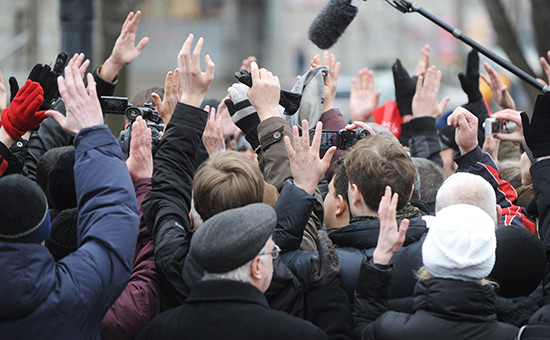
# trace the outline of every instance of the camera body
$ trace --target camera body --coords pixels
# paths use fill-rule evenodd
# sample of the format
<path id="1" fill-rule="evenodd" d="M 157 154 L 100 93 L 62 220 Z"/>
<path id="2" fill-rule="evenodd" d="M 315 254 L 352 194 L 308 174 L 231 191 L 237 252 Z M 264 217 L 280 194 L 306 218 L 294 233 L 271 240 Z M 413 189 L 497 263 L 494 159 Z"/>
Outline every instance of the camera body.
<path id="1" fill-rule="evenodd" d="M 485 134 L 488 135 L 492 135 L 500 133 L 504 133 L 508 131 L 506 131 L 506 126 L 504 122 L 505 121 L 501 119 L 491 118 L 487 118 L 484 123 Z"/>
<path id="2" fill-rule="evenodd" d="M 338 130 L 323 130 L 321 136 L 321 142 L 320 149 L 327 149 L 335 145 L 339 150 L 347 150 L 356 144 L 360 140 L 369 136 L 371 134 L 367 129 L 358 128 L 354 130 L 348 130 L 344 129 Z M 312 140 L 314 135 L 315 131 L 310 131 L 310 140 Z"/>
<path id="3" fill-rule="evenodd" d="M 124 97 L 120 97 L 102 96 L 100 101 L 103 113 L 122 114 L 130 121 L 126 130 L 121 131 L 119 137 L 119 141 L 122 151 L 127 159 L 130 151 L 131 131 L 132 124 L 139 115 L 147 122 L 147 126 L 151 129 L 152 136 L 153 155 L 161 141 L 161 136 L 160 132 L 164 130 L 164 126 L 162 123 L 162 119 L 157 110 L 153 108 L 151 103 L 145 103 L 143 107 L 138 107 L 134 106 L 128 102 L 128 98 Z"/>

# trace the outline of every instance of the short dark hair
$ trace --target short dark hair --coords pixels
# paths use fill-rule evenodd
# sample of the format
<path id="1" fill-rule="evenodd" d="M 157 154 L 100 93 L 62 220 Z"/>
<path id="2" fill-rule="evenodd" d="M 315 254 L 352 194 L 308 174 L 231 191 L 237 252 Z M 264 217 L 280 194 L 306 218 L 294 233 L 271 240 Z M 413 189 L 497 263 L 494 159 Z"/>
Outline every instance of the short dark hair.
<path id="1" fill-rule="evenodd" d="M 418 173 L 419 178 L 418 185 L 415 182 L 415 190 L 417 190 L 420 195 L 420 199 L 427 203 L 435 202 L 436 198 L 437 192 L 445 180 L 445 175 L 443 169 L 437 164 L 425 158 L 412 157 L 412 161 Z"/>
<path id="2" fill-rule="evenodd" d="M 139 107 L 143 107 L 145 103 L 150 103 L 154 104 L 152 93 L 157 93 L 160 97 L 162 100 L 164 96 L 164 89 L 160 87 L 153 87 L 151 88 L 144 89 L 136 93 L 133 97 L 129 99 L 129 102 L 133 105 Z"/>
<path id="3" fill-rule="evenodd" d="M 380 199 L 384 195 L 386 186 L 390 186 L 393 192 L 399 193 L 399 199 L 397 209 L 402 209 L 408 203 L 415 177 L 415 168 L 409 156 L 399 142 L 389 136 L 379 135 L 374 135 L 359 141 L 352 149 L 345 159 L 345 166 L 350 185 L 355 183 L 360 191 L 366 204 L 370 209 L 378 210 Z"/>
<path id="4" fill-rule="evenodd" d="M 332 167 L 334 175 L 333 178 L 333 183 L 335 190 L 334 195 L 336 196 L 341 195 L 347 202 L 348 198 L 348 178 L 344 164 L 345 158 L 341 158 L 335 162 Z"/>

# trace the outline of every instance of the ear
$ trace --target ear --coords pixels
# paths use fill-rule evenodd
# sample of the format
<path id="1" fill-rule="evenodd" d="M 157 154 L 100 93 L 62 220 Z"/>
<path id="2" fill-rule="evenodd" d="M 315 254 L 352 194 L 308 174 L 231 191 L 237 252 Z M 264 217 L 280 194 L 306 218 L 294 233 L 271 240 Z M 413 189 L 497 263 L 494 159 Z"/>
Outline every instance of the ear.
<path id="1" fill-rule="evenodd" d="M 194 221 L 194 219 L 190 211 L 188 215 L 189 215 L 190 230 L 195 230 Z"/>
<path id="2" fill-rule="evenodd" d="M 335 216 L 338 217 L 342 215 L 344 213 L 349 210 L 349 207 L 347 202 L 342 195 L 338 195 L 337 197 L 338 203 L 336 213 L 335 211 Z"/>
<path id="3" fill-rule="evenodd" d="M 412 197 L 414 192 L 415 186 L 413 182 L 411 189 L 409 197 L 409 201 Z M 419 195 L 419 199 L 421 199 L 420 194 L 419 192 L 418 197 Z"/>
<path id="4" fill-rule="evenodd" d="M 496 204 L 497 221 L 497 226 L 498 224 L 499 223 L 500 223 L 502 216 L 502 209 L 499 204 Z M 495 227 L 496 229 L 496 226 Z"/>
<path id="5" fill-rule="evenodd" d="M 253 260 L 251 266 L 251 277 L 256 280 L 260 280 L 262 277 L 262 268 L 263 264 L 259 256 L 256 256 Z"/>
<path id="6" fill-rule="evenodd" d="M 348 192 L 349 200 L 353 206 L 357 206 L 360 205 L 362 199 L 362 195 L 358 188 L 356 184 L 350 184 Z"/>

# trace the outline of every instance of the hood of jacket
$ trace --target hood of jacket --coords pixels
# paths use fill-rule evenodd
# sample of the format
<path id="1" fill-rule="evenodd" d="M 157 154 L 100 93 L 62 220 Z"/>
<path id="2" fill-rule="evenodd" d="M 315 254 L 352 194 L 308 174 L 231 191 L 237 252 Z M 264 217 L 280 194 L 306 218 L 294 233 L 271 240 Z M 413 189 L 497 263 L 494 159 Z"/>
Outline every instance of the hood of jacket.
<path id="1" fill-rule="evenodd" d="M 353 222 L 346 226 L 341 228 L 332 230 L 328 235 L 337 247 L 351 247 L 359 249 L 368 249 L 376 247 L 378 239 L 380 225 L 378 219 L 370 219 L 368 220 L 361 220 Z M 414 218 L 410 220 L 409 230 L 408 228 L 405 241 L 403 245 L 404 247 L 418 241 L 427 231 L 426 225 L 425 221 L 420 218 Z M 398 224 L 401 222 L 399 219 Z"/>
<path id="2" fill-rule="evenodd" d="M 429 312 L 444 319 L 465 322 L 484 322 L 496 320 L 497 318 L 495 311 L 495 294 L 492 285 L 482 285 L 478 282 L 474 282 L 436 278 L 428 280 L 418 280 L 415 288 L 414 297 L 414 311 L 424 310 Z"/>
<path id="3" fill-rule="evenodd" d="M 30 314 L 35 310 L 47 299 L 52 289 L 55 282 L 55 263 L 47 248 L 39 244 L 13 243 L 0 241 L 0 268 L 2 268 L 2 283 L 0 287 L 0 301 L 2 301 L 0 312 L 0 320 L 4 321 L 20 319 Z"/>

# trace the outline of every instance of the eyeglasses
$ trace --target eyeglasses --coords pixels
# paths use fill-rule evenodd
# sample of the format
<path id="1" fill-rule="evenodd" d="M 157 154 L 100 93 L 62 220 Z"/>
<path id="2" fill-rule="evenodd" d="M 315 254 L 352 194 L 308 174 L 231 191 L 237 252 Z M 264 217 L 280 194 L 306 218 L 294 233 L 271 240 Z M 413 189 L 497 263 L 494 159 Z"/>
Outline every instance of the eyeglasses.
<path id="1" fill-rule="evenodd" d="M 273 250 L 270 252 L 263 252 L 258 254 L 258 256 L 266 255 L 270 254 L 271 255 L 273 259 L 277 259 L 281 250 L 279 246 L 275 244 L 274 245 Z"/>

